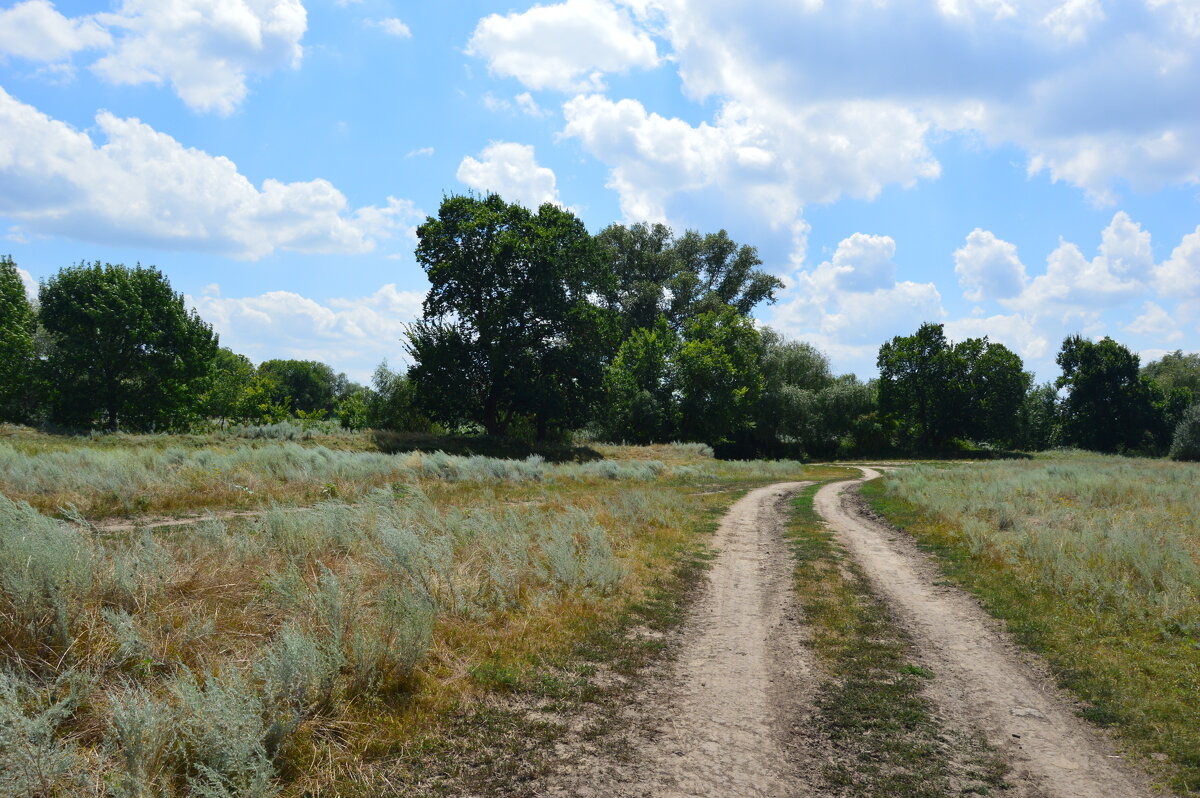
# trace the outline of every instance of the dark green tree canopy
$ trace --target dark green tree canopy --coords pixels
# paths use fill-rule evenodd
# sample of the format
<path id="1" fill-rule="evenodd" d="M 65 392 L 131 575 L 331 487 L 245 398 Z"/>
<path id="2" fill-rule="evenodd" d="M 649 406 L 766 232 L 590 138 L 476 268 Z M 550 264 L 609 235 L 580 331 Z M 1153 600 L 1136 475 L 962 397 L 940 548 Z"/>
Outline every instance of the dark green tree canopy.
<path id="1" fill-rule="evenodd" d="M 218 345 L 211 327 L 185 306 L 183 295 L 173 292 L 165 276 L 156 269 L 95 263 L 65 268 L 41 287 L 39 314 L 50 342 L 46 365 L 55 389 L 52 403 L 54 420 L 69 427 L 154 430 L 180 427 L 197 415 L 205 381 Z"/>
<path id="2" fill-rule="evenodd" d="M 759 269 L 762 264 L 755 247 L 736 245 L 724 230 L 706 236 L 692 230 L 677 239 L 665 225 L 640 223 L 629 226 L 614 224 L 599 233 L 595 238 L 615 278 L 606 299 L 608 306 L 619 311 L 625 335 L 634 329 L 652 327 L 661 314 L 675 331 L 681 332 L 686 320 L 706 311 L 717 311 L 728 305 L 741 315 L 748 315 L 760 302 L 774 302 L 774 292 L 784 285 L 779 279 Z"/>
<path id="3" fill-rule="evenodd" d="M 1200 399 L 1200 353 L 1184 353 L 1179 349 L 1141 367 L 1141 375 L 1156 382 L 1164 393 L 1169 393 L 1174 389 L 1187 389 L 1193 397 Z"/>
<path id="4" fill-rule="evenodd" d="M 276 387 L 271 399 L 278 404 L 289 401 L 293 410 L 311 413 L 315 411 L 332 409 L 346 383 L 345 375 L 336 373 L 330 366 L 321 362 L 308 360 L 274 359 L 260 363 L 257 372 L 258 376 L 273 383 Z"/>
<path id="5" fill-rule="evenodd" d="M 1062 408 L 1062 428 L 1064 443 L 1093 451 L 1110 452 L 1141 449 L 1147 446 L 1147 436 L 1155 425 L 1155 387 L 1140 375 L 1139 356 L 1107 336 L 1096 343 L 1077 334 L 1065 339 L 1056 360 L 1063 372 L 1056 382 L 1057 387 L 1068 389 Z"/>
<path id="6" fill-rule="evenodd" d="M 734 441 L 754 427 L 754 412 L 763 390 L 763 379 L 760 364 L 761 340 L 752 320 L 726 305 L 722 310 L 707 311 L 686 322 L 679 350 L 676 377 L 680 402 L 680 428 L 683 439 L 718 444 Z"/>
<path id="7" fill-rule="evenodd" d="M 881 347 L 878 358 L 880 372 L 879 399 L 881 410 L 895 418 L 920 450 L 937 449 L 952 438 L 963 437 L 982 442 L 1013 446 L 1018 436 L 1021 407 L 1032 380 L 1018 356 L 1002 345 L 989 342 L 986 338 L 965 340 L 957 345 L 947 341 L 942 324 L 925 323 L 912 336 L 897 336 Z"/>
<path id="8" fill-rule="evenodd" d="M 429 217 L 419 229 L 416 256 L 431 281 L 421 320 L 409 329 L 407 347 L 413 363 L 410 373 L 423 406 L 433 419 L 452 425 L 468 422 L 478 423 L 491 434 L 504 434 L 516 419 L 528 418 L 542 438 L 550 431 L 581 423 L 589 416 L 600 389 L 604 367 L 615 348 L 615 314 L 592 301 L 611 292 L 611 275 L 584 224 L 568 211 L 547 203 L 535 213 L 492 194 L 485 197 L 455 196 L 444 198 L 437 217 Z"/>
<path id="9" fill-rule="evenodd" d="M 0 421 L 20 422 L 27 419 L 30 409 L 27 402 L 33 377 L 34 355 L 35 314 L 16 266 L 9 255 L 0 258 Z"/>

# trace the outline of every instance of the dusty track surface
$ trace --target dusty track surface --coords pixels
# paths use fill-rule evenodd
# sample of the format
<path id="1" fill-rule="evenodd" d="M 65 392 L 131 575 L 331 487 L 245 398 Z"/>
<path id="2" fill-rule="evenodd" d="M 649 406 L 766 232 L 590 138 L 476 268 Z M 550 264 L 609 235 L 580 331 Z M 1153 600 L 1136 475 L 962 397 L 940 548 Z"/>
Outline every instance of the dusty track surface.
<path id="1" fill-rule="evenodd" d="M 791 497 L 808 483 L 785 483 L 752 491 L 729 510 L 712 543 L 718 552 L 708 576 L 708 583 L 682 630 L 672 671 L 651 682 L 630 706 L 637 716 L 629 719 L 633 757 L 584 756 L 569 763 L 565 778 L 546 792 L 553 795 L 676 798 L 717 795 L 726 798 L 800 795 L 795 764 L 802 758 L 792 748 L 793 729 L 803 711 L 813 682 L 792 587 L 794 565 L 783 537 Z"/>
<path id="2" fill-rule="evenodd" d="M 921 663 L 935 672 L 927 692 L 948 724 L 962 728 L 978 728 L 1010 760 L 1013 795 L 1055 798 L 1135 798 L 1154 795 L 1143 777 L 1128 770 L 1103 737 L 1076 716 L 1069 702 L 1054 689 L 1040 668 L 1022 654 L 999 627 L 967 594 L 956 588 L 938 585 L 939 571 L 902 533 L 868 518 L 858 498 L 846 493 L 858 480 L 828 484 L 817 493 L 814 506 L 869 577 L 874 589 L 912 636 Z M 862 467 L 865 479 L 878 476 L 876 471 Z"/>

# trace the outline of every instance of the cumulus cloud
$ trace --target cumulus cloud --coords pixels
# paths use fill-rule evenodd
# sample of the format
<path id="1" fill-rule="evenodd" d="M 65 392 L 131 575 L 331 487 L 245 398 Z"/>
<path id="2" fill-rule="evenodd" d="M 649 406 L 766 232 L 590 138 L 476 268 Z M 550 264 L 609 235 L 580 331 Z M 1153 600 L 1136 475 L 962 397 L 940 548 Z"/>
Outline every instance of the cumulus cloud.
<path id="1" fill-rule="evenodd" d="M 840 243 L 831 259 L 789 275 L 769 323 L 787 334 L 814 343 L 829 354 L 835 369 L 873 375 L 878 345 L 894 336 L 911 334 L 923 321 L 944 322 L 947 336 L 953 340 L 985 336 L 1014 350 L 1044 380 L 1055 374 L 1054 357 L 1063 338 L 1077 332 L 1091 338 L 1110 334 L 1149 356 L 1182 347 L 1200 335 L 1200 228 L 1185 236 L 1164 262 L 1154 263 L 1149 232 L 1124 212 L 1118 212 L 1099 234 L 1094 256 L 1088 258 L 1078 244 L 1063 240 L 1046 258 L 1044 272 L 1030 276 L 1013 245 L 976 228 L 952 257 L 967 300 L 1000 305 L 1002 313 L 976 307 L 969 317 L 947 314 L 935 284 L 898 281 L 892 264 L 897 244 L 889 237 L 856 233 Z"/>
<path id="2" fill-rule="evenodd" d="M 373 250 L 378 239 L 407 234 L 421 213 L 406 201 L 389 198 L 387 205 L 351 210 L 346 197 L 325 179 L 288 183 L 268 178 L 257 188 L 226 158 L 193 149 L 135 119 L 121 119 L 107 112 L 97 113 L 96 124 L 104 143 L 19 101 L 0 88 L 0 174 L 6 189 L 0 193 L 0 212 L 32 231 L 103 243 L 137 243 L 168 248 L 215 252 L 252 260 L 279 249 L 315 253 L 359 253 Z"/>
<path id="3" fill-rule="evenodd" d="M 398 18 L 386 18 L 373 23 L 374 26 L 378 27 L 386 33 L 395 37 L 406 39 L 411 38 L 412 34 L 408 25 Z"/>
<path id="4" fill-rule="evenodd" d="M 461 162 L 456 174 L 457 180 L 480 192 L 493 192 L 501 195 L 509 202 L 516 202 L 534 210 L 544 203 L 561 204 L 556 186 L 556 175 L 550 168 L 541 166 L 536 162 L 534 146 L 508 142 L 492 142 L 481 152 L 481 160 L 467 155 Z"/>
<path id="5" fill-rule="evenodd" d="M 1160 293 L 1166 296 L 1178 296 L 1190 298 L 1200 298 L 1200 225 L 1195 231 L 1185 236 L 1178 247 L 1174 249 L 1169 259 L 1155 269 L 1154 279 Z"/>
<path id="6" fill-rule="evenodd" d="M 635 68 L 653 68 L 659 61 L 656 45 L 647 33 L 635 25 L 628 11 L 607 0 L 568 0 L 559 4 L 534 7 L 527 11 L 505 15 L 491 14 L 479 22 L 469 42 L 467 51 L 486 60 L 490 71 L 496 75 L 515 78 L 533 90 L 588 91 L 602 90 L 604 73 L 623 73 Z"/>
<path id="7" fill-rule="evenodd" d="M 1012 244 L 997 238 L 993 233 L 977 228 L 967 236 L 965 245 L 954 252 L 955 270 L 964 291 L 964 297 L 975 302 L 981 302 L 987 299 L 1003 299 L 1015 296 L 1023 290 L 1028 280 L 1025 268 L 1018 256 L 1016 247 Z"/>
<path id="8" fill-rule="evenodd" d="M 1149 192 L 1165 185 L 1200 183 L 1200 105 L 1194 101 L 1200 80 L 1200 12 L 1190 0 L 1149 0 L 1146 8 L 1088 0 L 945 0 L 923 5 L 859 0 L 835 3 L 764 0 L 751 9 L 719 0 L 639 0 L 637 19 L 654 19 L 655 33 L 668 42 L 686 96 L 698 102 L 715 99 L 717 111 L 701 125 L 660 117 L 627 100 L 585 97 L 568 102 L 566 135 L 578 137 L 593 155 L 611 168 L 610 180 L 628 216 L 663 217 L 700 184 L 719 183 L 724 194 L 797 216 L 797 208 L 846 196 L 872 198 L 884 187 L 936 177 L 940 170 L 926 147 L 932 133 L 965 132 L 994 145 L 1016 145 L 1027 153 L 1027 170 L 1074 184 L 1099 203 L 1115 202 L 1120 184 Z M 534 48 L 522 52 L 542 66 L 525 66 L 529 74 L 563 69 Z M 680 184 L 663 183 L 661 175 L 685 178 Z"/>
<path id="9" fill-rule="evenodd" d="M 49 0 L 27 0 L 0 11 L 0 53 L 40 62 L 56 62 L 67 58 L 78 51 L 109 46 L 112 41 L 110 34 L 90 16 L 70 20 L 57 11 Z"/>
<path id="10" fill-rule="evenodd" d="M 26 294 L 30 301 L 35 301 L 38 296 L 38 284 L 29 272 L 17 266 L 16 272 L 21 280 Z"/>
<path id="11" fill-rule="evenodd" d="M 346 372 L 353 379 L 366 382 L 374 367 L 385 358 L 395 363 L 403 359 L 403 348 L 400 342 L 406 325 L 420 317 L 425 292 L 400 290 L 392 283 L 365 297 L 329 300 L 323 303 L 293 292 L 275 291 L 248 297 L 221 297 L 219 286 L 209 286 L 201 296 L 186 298 L 205 320 L 211 323 L 220 336 L 222 344 L 257 361 L 274 358 L 316 359 Z"/>
<path id="12" fill-rule="evenodd" d="M 788 335 L 814 344 L 830 355 L 835 368 L 867 375 L 875 370 L 875 360 L 880 343 L 897 335 L 909 334 L 923 322 L 942 320 L 945 315 L 939 291 L 934 284 L 896 280 L 894 263 L 895 243 L 890 237 L 856 233 L 839 243 L 832 258 L 811 269 L 803 269 L 786 279 L 787 286 L 771 316 L 770 325 Z"/>
<path id="13" fill-rule="evenodd" d="M 939 174 L 939 166 L 922 142 L 926 127 L 911 113 L 887 104 L 846 102 L 798 107 L 772 103 L 751 105 L 731 101 L 724 106 L 713 123 L 693 124 L 647 111 L 640 102 L 628 99 L 615 102 L 601 95 L 579 95 L 564 104 L 565 136 L 578 138 L 586 150 L 611 167 L 608 185 L 619 193 L 623 215 L 631 221 L 668 219 L 670 201 L 677 196 L 707 191 L 739 197 L 776 228 L 800 223 L 804 204 L 833 201 L 844 195 L 872 199 L 889 183 L 909 184 Z"/>
<path id="14" fill-rule="evenodd" d="M 105 79 L 119 85 L 170 83 L 180 98 L 193 110 L 230 114 L 247 96 L 247 76 L 299 65 L 302 57 L 301 39 L 307 28 L 307 14 L 301 0 L 123 0 L 116 12 L 97 15 L 97 19 L 118 34 L 112 50 L 93 64 L 92 69 Z"/>

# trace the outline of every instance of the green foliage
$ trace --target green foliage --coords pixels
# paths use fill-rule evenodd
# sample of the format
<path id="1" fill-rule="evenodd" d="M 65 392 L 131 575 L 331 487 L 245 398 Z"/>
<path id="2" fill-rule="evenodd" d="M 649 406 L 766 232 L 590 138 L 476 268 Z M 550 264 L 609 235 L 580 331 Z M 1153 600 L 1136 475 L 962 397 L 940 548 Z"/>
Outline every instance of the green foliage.
<path id="1" fill-rule="evenodd" d="M 217 350 L 217 339 L 210 326 L 185 307 L 183 295 L 173 292 L 165 276 L 155 268 L 102 265 L 98 262 L 65 268 L 41 287 L 39 315 L 50 342 L 46 365 L 53 388 L 52 413 L 55 422 L 75 428 L 162 430 L 183 427 L 197 416 L 204 381 Z"/>
<path id="2" fill-rule="evenodd" d="M 409 373 L 428 416 L 446 425 L 479 424 L 490 434 L 505 434 L 520 418 L 530 418 L 540 440 L 552 429 L 569 429 L 586 421 L 600 389 L 604 366 L 615 347 L 615 315 L 592 304 L 591 297 L 607 292 L 609 279 L 597 249 L 582 222 L 568 211 L 546 203 L 535 213 L 493 195 L 482 198 L 458 196 L 444 198 L 436 218 L 430 217 L 418 230 L 417 258 L 431 281 L 422 319 L 409 329 L 406 346 L 414 364 Z"/>
<path id="3" fill-rule="evenodd" d="M 431 427 L 430 419 L 420 410 L 414 383 L 405 374 L 391 371 L 385 359 L 375 370 L 372 380 L 373 389 L 368 398 L 366 425 L 372 429 L 411 432 L 427 432 Z"/>
<path id="4" fill-rule="evenodd" d="M 241 417 L 247 403 L 247 399 L 256 371 L 249 359 L 222 346 L 216 352 L 211 362 L 207 383 L 207 388 L 202 399 L 203 414 L 210 419 L 219 419 L 223 426 L 227 419 Z"/>
<path id="5" fill-rule="evenodd" d="M 304 360 L 275 360 L 266 360 L 258 366 L 257 374 L 271 385 L 270 402 L 277 405 L 289 405 L 298 412 L 312 413 L 321 410 L 329 410 L 334 407 L 340 387 L 345 385 L 345 375 L 336 374 L 331 367 L 321 362 Z"/>
<path id="6" fill-rule="evenodd" d="M 752 321 L 729 307 L 719 311 L 707 311 L 688 321 L 685 325 L 678 356 L 677 377 L 680 406 L 680 429 L 683 438 L 713 444 L 730 441 L 754 427 L 754 409 L 762 394 L 763 380 L 759 363 L 760 339 Z"/>
<path id="7" fill-rule="evenodd" d="M 21 422 L 30 416 L 29 390 L 33 379 L 35 316 L 16 266 L 10 256 L 4 256 L 0 261 L 0 421 Z"/>
<path id="8" fill-rule="evenodd" d="M 1158 360 L 1152 361 L 1141 368 L 1140 374 L 1157 383 L 1166 394 L 1177 388 L 1188 389 L 1194 397 L 1200 398 L 1200 353 L 1183 353 L 1180 349 L 1172 353 L 1168 353 Z"/>
<path id="9" fill-rule="evenodd" d="M 1032 387 L 1026 394 L 1020 408 L 1018 422 L 1018 433 L 1015 444 L 1019 449 L 1026 451 L 1043 451 L 1056 445 L 1060 439 L 1058 397 L 1058 392 L 1053 383 L 1046 383 Z"/>
<path id="10" fill-rule="evenodd" d="M 595 237 L 614 279 L 605 297 L 607 306 L 620 314 L 623 338 L 636 329 L 653 327 L 661 315 L 675 332 L 681 334 L 687 321 L 700 313 L 731 307 L 740 315 L 747 315 L 762 301 L 774 302 L 774 292 L 783 286 L 779 279 L 757 268 L 763 264 L 754 247 L 736 245 L 724 230 L 706 236 L 692 230 L 677 239 L 665 225 L 640 223 L 627 227 L 620 224 L 611 225 Z"/>
<path id="11" fill-rule="evenodd" d="M 1062 406 L 1062 427 L 1063 443 L 1088 450 L 1112 453 L 1120 451 L 1139 451 L 1153 446 L 1153 430 L 1156 420 L 1154 401 L 1156 397 L 1155 385 L 1139 375 L 1139 356 L 1107 337 L 1096 343 L 1074 334 L 1065 339 L 1056 360 L 1063 372 L 1056 382 L 1058 388 L 1066 388 L 1068 392 Z"/>
<path id="12" fill-rule="evenodd" d="M 635 329 L 621 346 L 605 377 L 605 430 L 610 439 L 641 443 L 670 440 L 678 427 L 678 407 L 673 393 L 675 384 L 674 366 L 678 355 L 679 341 L 661 315 L 652 328 Z"/>
<path id="13" fill-rule="evenodd" d="M 1200 404 L 1194 404 L 1185 412 L 1175 428 L 1169 455 L 1172 459 L 1188 461 L 1200 461 Z"/>
<path id="14" fill-rule="evenodd" d="M 1020 358 L 1002 345 L 988 342 L 987 338 L 969 339 L 955 345 L 946 339 L 941 324 L 925 323 L 912 336 L 897 336 L 881 347 L 878 358 L 880 372 L 879 397 L 881 409 L 898 421 L 902 435 L 922 451 L 937 450 L 956 437 L 1002 445 L 1012 445 L 1018 438 L 1021 407 L 1033 377 L 1024 370 Z"/>

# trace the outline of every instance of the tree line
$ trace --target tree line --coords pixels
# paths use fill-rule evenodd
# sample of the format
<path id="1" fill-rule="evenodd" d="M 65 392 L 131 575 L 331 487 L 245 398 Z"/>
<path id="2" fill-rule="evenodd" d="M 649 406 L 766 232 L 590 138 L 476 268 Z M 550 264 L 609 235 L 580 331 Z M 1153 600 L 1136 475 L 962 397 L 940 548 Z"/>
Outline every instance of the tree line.
<path id="1" fill-rule="evenodd" d="M 356 385 L 323 362 L 272 359 L 258 365 L 220 345 L 217 336 L 157 269 L 83 263 L 64 269 L 41 285 L 36 302 L 29 302 L 11 258 L 0 260 L 0 419 L 67 429 L 181 430 L 204 425 L 334 417 L 345 427 L 440 433 L 476 433 L 546 441 L 586 431 L 595 438 L 629 442 L 702 441 L 731 456 L 847 457 L 856 455 L 941 453 L 974 448 L 1035 450 L 1064 445 L 1109 452 L 1161 454 L 1172 448 L 1182 429 L 1200 428 L 1200 356 L 1178 352 L 1142 367 L 1136 354 L 1111 339 L 1066 338 L 1057 358 L 1062 377 L 1037 386 L 1016 353 L 984 337 L 950 342 L 939 324 L 930 323 L 880 346 L 876 380 L 834 374 L 821 351 L 756 324 L 749 314 L 774 299 L 783 283 L 765 271 L 754 247 L 736 243 L 725 233 L 674 232 L 662 224 L 613 224 L 593 236 L 572 212 L 549 204 L 532 211 L 494 195 L 449 197 L 417 230 L 416 258 L 431 284 L 421 314 L 400 343 L 411 365 L 400 373 L 381 363 L 369 386 Z"/>

